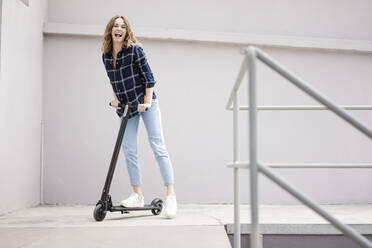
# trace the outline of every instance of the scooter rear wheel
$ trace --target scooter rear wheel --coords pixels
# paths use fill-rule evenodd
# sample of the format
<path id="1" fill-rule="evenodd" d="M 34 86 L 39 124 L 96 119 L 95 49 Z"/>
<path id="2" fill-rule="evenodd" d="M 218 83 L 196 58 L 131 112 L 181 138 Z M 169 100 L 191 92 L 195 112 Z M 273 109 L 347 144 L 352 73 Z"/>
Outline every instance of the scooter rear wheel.
<path id="1" fill-rule="evenodd" d="M 157 198 L 155 198 L 151 203 L 152 206 L 155 207 L 156 207 L 156 209 L 152 209 L 151 211 L 153 215 L 159 215 L 161 212 L 163 208 L 163 201 L 161 199 Z"/>
<path id="2" fill-rule="evenodd" d="M 97 204 L 94 210 L 94 219 L 97 221 L 101 221 L 105 218 L 106 214 L 106 211 L 104 211 L 103 206 L 102 204 Z"/>

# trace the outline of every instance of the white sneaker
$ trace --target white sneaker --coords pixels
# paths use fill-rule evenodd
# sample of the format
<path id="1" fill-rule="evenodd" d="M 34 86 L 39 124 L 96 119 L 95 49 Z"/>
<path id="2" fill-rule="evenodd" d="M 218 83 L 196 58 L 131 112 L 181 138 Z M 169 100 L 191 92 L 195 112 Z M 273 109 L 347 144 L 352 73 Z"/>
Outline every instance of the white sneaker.
<path id="1" fill-rule="evenodd" d="M 134 192 L 126 199 L 121 201 L 121 205 L 125 207 L 144 207 L 144 199 L 143 195 L 140 195 Z"/>
<path id="2" fill-rule="evenodd" d="M 177 205 L 176 196 L 174 195 L 169 195 L 171 196 L 167 196 L 164 209 L 164 213 L 166 218 L 174 218 L 176 215 L 177 209 Z"/>

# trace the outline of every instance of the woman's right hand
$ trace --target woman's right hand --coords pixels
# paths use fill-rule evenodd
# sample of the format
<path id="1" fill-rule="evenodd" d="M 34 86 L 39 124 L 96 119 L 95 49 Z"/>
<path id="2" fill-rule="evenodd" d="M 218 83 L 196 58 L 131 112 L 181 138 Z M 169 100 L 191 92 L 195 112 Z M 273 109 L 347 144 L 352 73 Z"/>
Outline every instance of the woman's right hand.
<path id="1" fill-rule="evenodd" d="M 110 106 L 111 106 L 117 109 L 121 109 L 121 108 L 117 106 L 121 103 L 117 100 L 119 99 L 115 99 L 110 102 Z"/>

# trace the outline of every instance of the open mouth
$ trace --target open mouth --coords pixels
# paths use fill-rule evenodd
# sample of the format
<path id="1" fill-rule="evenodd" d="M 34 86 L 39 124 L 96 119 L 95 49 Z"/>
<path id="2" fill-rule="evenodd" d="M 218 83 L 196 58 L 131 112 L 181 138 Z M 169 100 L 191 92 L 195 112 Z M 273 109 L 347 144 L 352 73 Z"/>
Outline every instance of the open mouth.
<path id="1" fill-rule="evenodd" d="M 122 36 L 122 34 L 118 33 L 116 33 L 115 36 L 117 38 L 121 38 Z"/>

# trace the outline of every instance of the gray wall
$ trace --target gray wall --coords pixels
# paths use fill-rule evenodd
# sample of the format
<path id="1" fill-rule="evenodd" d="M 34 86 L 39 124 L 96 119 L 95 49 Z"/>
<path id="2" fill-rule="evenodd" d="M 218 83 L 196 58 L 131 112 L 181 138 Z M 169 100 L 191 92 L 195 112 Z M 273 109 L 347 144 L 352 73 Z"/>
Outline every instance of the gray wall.
<path id="1" fill-rule="evenodd" d="M 157 82 L 156 89 L 161 106 L 166 143 L 175 169 L 177 198 L 183 203 L 229 203 L 233 202 L 231 169 L 225 168 L 225 163 L 232 161 L 232 113 L 224 109 L 242 60 L 238 45 L 165 40 L 141 39 Z M 104 183 L 118 128 L 117 115 L 107 106 L 112 97 L 112 91 L 101 61 L 100 37 L 89 37 L 65 35 L 46 35 L 44 71 L 45 171 L 45 203 L 94 203 L 98 200 Z M 102 29 L 111 16 L 117 13 L 127 15 L 134 28 L 165 28 L 253 34 L 324 38 L 343 40 L 372 40 L 372 34 L 369 30 L 371 1 L 314 1 L 310 2 L 286 1 L 192 1 L 140 2 L 114 0 L 102 2 L 49 0 L 49 22 L 62 24 L 101 25 Z M 259 140 L 259 158 L 265 162 L 372 162 L 371 142 L 359 133 L 327 111 L 301 112 L 260 112 Z M 266 51 L 293 71 L 340 104 L 371 104 L 372 57 L 370 53 L 360 53 L 315 49 L 297 49 L 265 47 Z M 276 171 L 321 203 L 363 203 L 372 202 L 370 191 L 372 171 L 365 169 L 276 169 Z M 266 105 L 315 104 L 315 102 L 268 69 L 259 64 L 258 70 L 259 90 L 259 104 Z M 139 139 L 139 153 L 144 179 L 144 192 L 147 199 L 164 194 L 159 171 L 148 144 L 145 129 L 141 123 Z M 121 153 L 112 188 L 114 202 L 123 198 L 131 192 L 123 156 Z M 284 192 L 263 178 L 260 182 L 262 203 L 298 203 Z M 248 202 L 248 171 L 241 173 L 243 202 Z M 372 114 L 367 111 L 355 111 L 351 113 L 372 127 Z M 246 141 L 241 141 L 241 160 L 248 159 Z M 247 102 L 244 84 L 241 95 L 242 104 Z M 241 127 L 247 127 L 247 116 L 241 117 Z M 241 139 L 247 137 L 247 132 L 242 128 Z M 89 15 L 83 14 L 89 4 Z"/>
<path id="2" fill-rule="evenodd" d="M 109 18 L 118 13 L 125 15 L 131 20 L 134 26 L 145 27 L 156 27 L 203 30 L 226 32 L 240 32 L 256 34 L 275 35 L 284 35 L 329 38 L 365 40 L 372 40 L 372 32 L 367 29 L 371 19 L 370 14 L 372 7 L 370 0 L 359 0 L 351 2 L 347 0 L 317 0 L 309 2 L 290 0 L 265 0 L 261 1 L 257 0 L 247 1 L 243 0 L 221 1 L 210 0 L 200 1 L 196 0 L 182 1 L 165 0 L 160 3 L 153 1 L 127 1 L 113 0 L 92 2 L 88 0 L 67 0 L 63 1 L 55 0 L 49 0 L 50 5 L 49 12 L 49 22 L 77 24 L 106 24 Z M 89 14 L 85 14 L 89 5 Z"/>
<path id="3" fill-rule="evenodd" d="M 28 7 L 22 2 L 18 0 L 2 0 L 1 42 L 1 64 L 0 101 L 0 165 L 1 169 L 0 186 L 0 193 L 2 197 L 0 204 L 0 213 L 39 204 L 40 200 L 40 155 L 42 108 L 42 64 L 43 42 L 43 23 L 46 16 L 46 1 L 32 1 Z"/>

